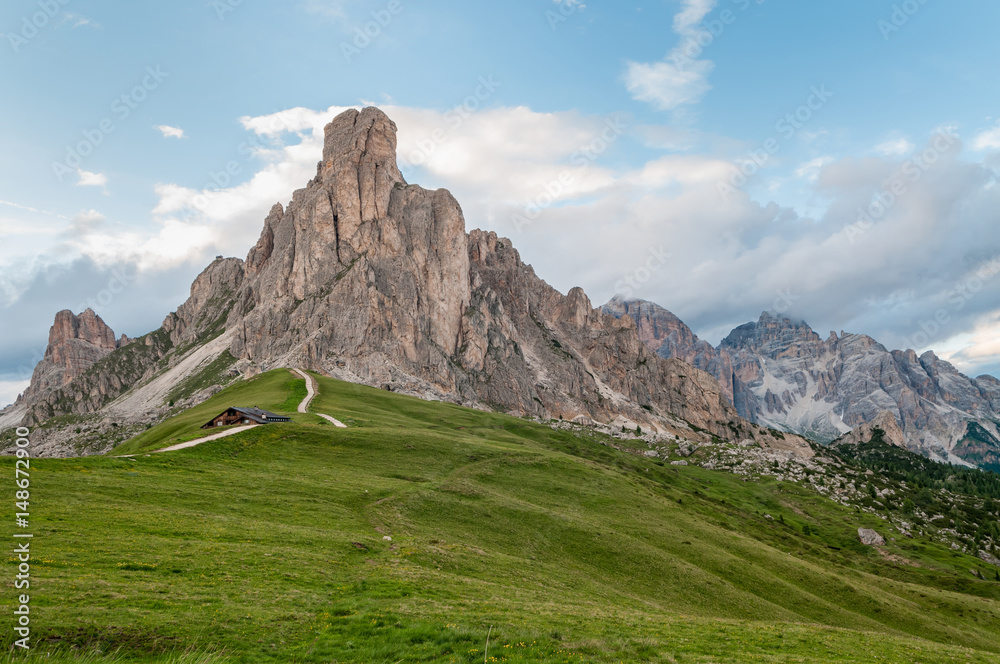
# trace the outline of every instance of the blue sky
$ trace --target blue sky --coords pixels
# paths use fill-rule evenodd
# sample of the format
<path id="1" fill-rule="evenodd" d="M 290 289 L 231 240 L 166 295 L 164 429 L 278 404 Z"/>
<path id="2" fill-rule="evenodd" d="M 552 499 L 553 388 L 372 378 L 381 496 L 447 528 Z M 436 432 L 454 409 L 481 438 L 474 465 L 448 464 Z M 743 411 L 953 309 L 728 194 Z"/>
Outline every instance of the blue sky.
<path id="1" fill-rule="evenodd" d="M 1000 254 L 996 176 L 1000 146 L 1000 89 L 996 78 L 998 5 L 987 0 L 807 3 L 784 0 L 666 0 L 632 3 L 519 0 L 502 3 L 319 0 L 116 3 L 87 0 L 8 0 L 0 11 L 0 140 L 5 147 L 0 163 L 0 403 L 17 396 L 57 310 L 91 303 L 117 332 L 142 335 L 184 300 L 191 280 L 216 253 L 243 256 L 257 238 L 267 209 L 305 184 L 318 160 L 322 126 L 341 108 L 376 103 L 397 121 L 404 172 L 411 182 L 451 189 L 465 208 L 467 225 L 506 234 L 540 275 L 562 291 L 581 284 L 598 305 L 618 292 L 655 301 L 674 311 L 711 342 L 768 308 L 804 318 L 824 335 L 830 328 L 869 333 L 890 347 L 934 348 L 972 374 L 1000 369 L 1000 277 L 982 266 Z M 863 222 L 859 213 L 897 182 L 901 193 Z"/>

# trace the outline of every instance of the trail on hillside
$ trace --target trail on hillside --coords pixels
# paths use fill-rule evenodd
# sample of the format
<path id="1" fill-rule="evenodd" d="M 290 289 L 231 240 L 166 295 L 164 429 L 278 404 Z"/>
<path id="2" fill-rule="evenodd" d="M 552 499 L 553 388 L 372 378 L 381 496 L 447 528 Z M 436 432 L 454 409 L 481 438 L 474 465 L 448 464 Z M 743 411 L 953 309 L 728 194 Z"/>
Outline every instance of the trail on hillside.
<path id="1" fill-rule="evenodd" d="M 159 453 L 175 451 L 192 447 L 211 441 L 219 439 L 254 428 L 261 425 L 255 424 L 236 427 L 232 429 L 195 440 L 177 444 L 163 449 L 157 450 L 152 453 Z"/>
<path id="2" fill-rule="evenodd" d="M 155 454 L 176 451 L 196 446 L 208 442 L 226 437 L 260 426 L 256 424 L 241 426 L 208 436 L 174 445 L 150 452 L 149 454 Z M 121 455 L 116 458 L 134 458 L 139 454 L 130 454 L 128 455 Z"/>
<path id="3" fill-rule="evenodd" d="M 306 380 L 307 395 L 299 405 L 298 410 L 299 413 L 307 413 L 310 404 L 318 393 L 313 378 L 305 371 L 299 368 L 292 370 Z M 330 422 L 339 428 L 348 428 L 345 424 L 333 417 L 322 413 L 314 413 L 318 416 Z"/>

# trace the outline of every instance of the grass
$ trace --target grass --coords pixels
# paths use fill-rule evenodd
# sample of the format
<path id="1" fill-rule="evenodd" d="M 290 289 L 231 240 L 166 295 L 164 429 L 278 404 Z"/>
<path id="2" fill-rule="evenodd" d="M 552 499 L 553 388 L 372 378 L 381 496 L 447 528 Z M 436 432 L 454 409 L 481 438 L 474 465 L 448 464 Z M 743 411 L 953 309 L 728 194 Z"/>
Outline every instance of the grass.
<path id="1" fill-rule="evenodd" d="M 335 416 L 351 428 L 338 430 L 311 414 L 171 454 L 33 461 L 33 551 L 32 612 L 37 648 L 54 656 L 36 661 L 172 662 L 179 656 L 206 657 L 205 662 L 481 662 L 491 626 L 490 661 L 722 663 L 823 662 L 995 663 L 1000 657 L 1000 584 L 970 577 L 969 559 L 925 539 L 886 548 L 886 557 L 856 542 L 856 528 L 878 522 L 791 483 L 745 482 L 741 477 L 694 467 L 675 467 L 611 448 L 597 434 L 560 431 L 525 420 L 425 401 L 318 377 L 320 392 L 311 409 Z M 111 453 L 140 453 L 204 434 L 197 427 L 228 405 L 255 405 L 291 414 L 304 392 L 304 381 L 276 370 L 229 388 L 212 400 L 144 433 Z M 12 590 L 2 610 L 12 609 Z"/>
<path id="2" fill-rule="evenodd" d="M 304 380 L 283 369 L 258 376 L 250 380 L 237 383 L 204 402 L 173 417 L 119 446 L 112 451 L 112 455 L 133 454 L 153 451 L 172 445 L 200 438 L 213 433 L 199 428 L 230 406 L 245 407 L 256 406 L 279 414 L 288 415 L 301 422 L 323 421 L 314 416 L 297 414 L 297 407 L 307 393 Z"/>

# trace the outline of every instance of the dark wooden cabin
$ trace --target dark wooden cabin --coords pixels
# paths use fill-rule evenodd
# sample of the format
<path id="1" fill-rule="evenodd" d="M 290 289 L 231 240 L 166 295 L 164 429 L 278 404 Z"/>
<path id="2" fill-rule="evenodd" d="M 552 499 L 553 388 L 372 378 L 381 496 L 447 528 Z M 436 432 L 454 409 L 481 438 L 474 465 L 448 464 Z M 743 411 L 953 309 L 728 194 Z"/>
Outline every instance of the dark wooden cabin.
<path id="1" fill-rule="evenodd" d="M 255 407 L 251 408 L 231 407 L 201 427 L 205 429 L 228 426 L 239 424 L 265 424 L 291 421 L 290 417 L 280 415 Z"/>

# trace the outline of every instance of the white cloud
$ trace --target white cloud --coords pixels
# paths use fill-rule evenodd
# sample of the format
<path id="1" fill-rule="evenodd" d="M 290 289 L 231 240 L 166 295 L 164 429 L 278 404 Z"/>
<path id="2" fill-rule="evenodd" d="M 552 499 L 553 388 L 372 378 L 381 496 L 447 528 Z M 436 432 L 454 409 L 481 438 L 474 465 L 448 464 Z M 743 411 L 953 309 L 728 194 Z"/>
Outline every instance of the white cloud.
<path id="1" fill-rule="evenodd" d="M 70 219 L 67 217 L 57 213 L 37 208 L 3 200 L 0 200 L 0 205 L 8 206 L 16 209 L 45 215 L 62 219 Z"/>
<path id="2" fill-rule="evenodd" d="M 90 186 L 106 188 L 108 180 L 106 175 L 102 173 L 94 173 L 78 169 L 78 173 L 79 179 L 77 183 L 78 186 Z"/>
<path id="3" fill-rule="evenodd" d="M 156 129 L 161 132 L 164 137 L 169 138 L 176 138 L 178 139 L 185 138 L 185 133 L 183 129 L 166 125 L 159 125 L 154 127 Z"/>
<path id="4" fill-rule="evenodd" d="M 628 62 L 625 77 L 626 87 L 635 100 L 650 103 L 663 110 L 671 110 L 698 101 L 712 88 L 706 79 L 714 68 L 714 63 L 707 61 L 690 61 L 686 66 L 679 66 L 671 62 L 662 61 L 654 63 Z"/>
<path id="5" fill-rule="evenodd" d="M 702 33 L 708 34 L 710 44 L 712 35 L 700 27 L 700 23 L 716 6 L 717 0 L 684 0 L 682 9 L 674 18 L 674 30 L 681 38 L 681 42 L 661 61 L 652 63 L 628 62 L 624 78 L 626 87 L 634 99 L 652 104 L 662 110 L 673 110 L 685 105 L 696 103 L 712 88 L 707 79 L 714 69 L 714 62 L 699 59 L 704 49 L 698 40 Z"/>
<path id="6" fill-rule="evenodd" d="M 88 27 L 96 29 L 102 28 L 100 24 L 92 19 L 75 13 L 65 13 L 62 23 L 65 24 L 71 24 L 72 29 L 83 27 Z"/>
<path id="7" fill-rule="evenodd" d="M 988 314 L 978 321 L 972 331 L 964 334 L 960 338 L 952 341 L 957 341 L 959 348 L 939 353 L 942 358 L 950 362 L 963 371 L 975 374 L 978 367 L 1000 365 L 1000 309 Z"/>
<path id="8" fill-rule="evenodd" d="M 74 217 L 66 233 L 71 238 L 82 238 L 92 233 L 106 224 L 106 217 L 98 211 L 91 209 L 92 210 L 82 211 Z"/>
<path id="9" fill-rule="evenodd" d="M 881 155 L 889 157 L 899 157 L 904 156 L 913 152 L 916 146 L 909 140 L 905 138 L 890 139 L 880 144 L 875 147 L 875 152 Z"/>
<path id="10" fill-rule="evenodd" d="M 685 36 L 691 36 L 699 31 L 695 30 L 701 22 L 715 7 L 717 0 L 684 0 L 684 4 L 682 9 L 674 18 L 674 30 L 679 34 Z"/>
<path id="11" fill-rule="evenodd" d="M 803 164 L 796 169 L 795 173 L 797 177 L 810 181 L 817 181 L 822 170 L 825 166 L 835 161 L 834 157 L 828 156 L 823 156 L 811 160 Z"/>
<path id="12" fill-rule="evenodd" d="M 984 131 L 975 136 L 972 142 L 972 147 L 979 151 L 1000 149 L 1000 124 L 995 127 Z"/>

